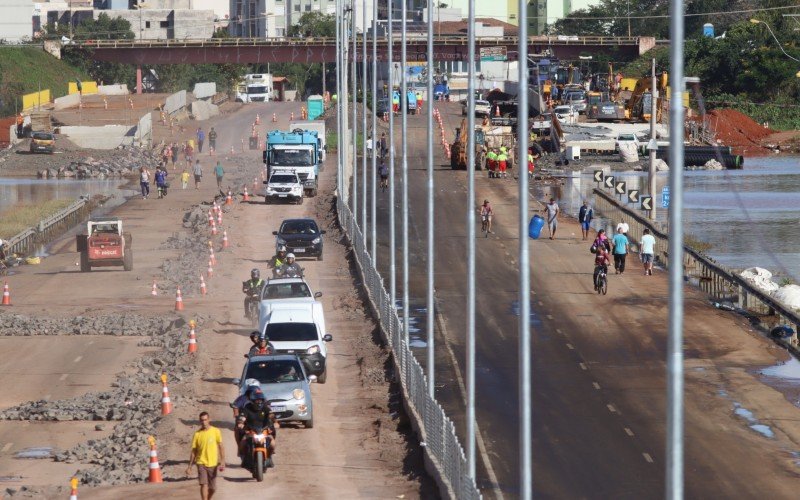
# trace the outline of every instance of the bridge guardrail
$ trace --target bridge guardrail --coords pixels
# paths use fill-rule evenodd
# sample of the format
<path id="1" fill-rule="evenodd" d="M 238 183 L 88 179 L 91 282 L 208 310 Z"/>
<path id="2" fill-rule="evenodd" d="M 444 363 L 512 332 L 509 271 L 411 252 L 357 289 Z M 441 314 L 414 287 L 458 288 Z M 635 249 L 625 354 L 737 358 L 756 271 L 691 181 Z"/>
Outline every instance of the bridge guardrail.
<path id="1" fill-rule="evenodd" d="M 89 208 L 89 199 L 86 197 L 82 197 L 67 207 L 52 215 L 40 221 L 36 227 L 29 228 L 8 239 L 6 243 L 7 247 L 7 254 L 17 254 L 23 256 L 27 255 L 34 250 L 36 244 L 44 243 L 54 236 L 55 231 L 62 229 L 65 226 L 70 227 L 74 225 L 84 217 Z"/>
<path id="2" fill-rule="evenodd" d="M 800 331 L 800 315 L 754 286 L 746 280 L 688 246 L 684 246 L 683 270 L 686 277 L 696 280 L 699 288 L 715 300 L 730 301 L 736 304 L 740 309 L 759 315 L 777 316 L 779 323 L 791 325 L 796 333 L 787 342 L 793 347 L 798 347 L 798 331 Z M 629 239 L 636 242 L 640 241 L 644 228 L 649 228 L 656 240 L 654 257 L 665 266 L 669 266 L 668 233 L 640 214 L 622 205 L 601 189 L 595 188 L 593 191 L 596 196 L 595 206 L 599 212 L 613 221 L 612 226 L 622 220 L 629 224 Z"/>
<path id="3" fill-rule="evenodd" d="M 357 267 L 384 336 L 391 349 L 395 369 L 399 376 L 406 408 L 421 442 L 425 442 L 424 451 L 426 466 L 437 481 L 442 496 L 462 500 L 476 500 L 482 498 L 474 479 L 468 475 L 467 464 L 463 449 L 456 434 L 453 422 L 448 418 L 440 404 L 428 394 L 426 377 L 421 366 L 404 340 L 402 323 L 380 276 L 364 244 L 361 229 L 357 224 L 348 206 L 337 197 L 337 210 L 340 224 L 353 247 Z"/>

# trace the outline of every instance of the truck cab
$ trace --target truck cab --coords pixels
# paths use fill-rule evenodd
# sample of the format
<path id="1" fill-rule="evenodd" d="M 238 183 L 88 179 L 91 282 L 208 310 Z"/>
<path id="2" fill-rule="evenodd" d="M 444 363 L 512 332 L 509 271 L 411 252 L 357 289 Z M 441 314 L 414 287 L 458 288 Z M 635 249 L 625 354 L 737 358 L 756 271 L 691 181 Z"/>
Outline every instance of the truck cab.
<path id="1" fill-rule="evenodd" d="M 320 156 L 320 142 L 316 131 L 305 131 L 298 128 L 290 132 L 280 131 L 269 132 L 267 136 L 267 148 L 264 159 L 271 177 L 273 169 L 294 171 L 303 183 L 305 195 L 311 197 L 316 196 L 318 187 L 318 179 Z"/>

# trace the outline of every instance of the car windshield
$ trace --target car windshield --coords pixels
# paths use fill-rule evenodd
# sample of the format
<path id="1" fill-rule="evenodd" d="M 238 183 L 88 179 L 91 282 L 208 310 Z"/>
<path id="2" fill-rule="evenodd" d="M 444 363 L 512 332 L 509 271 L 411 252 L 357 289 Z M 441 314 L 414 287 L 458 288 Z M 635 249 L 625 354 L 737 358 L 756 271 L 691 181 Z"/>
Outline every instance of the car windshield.
<path id="1" fill-rule="evenodd" d="M 301 220 L 299 221 L 288 221 L 283 223 L 279 232 L 281 234 L 289 235 L 294 234 L 318 234 L 319 231 L 315 222 Z"/>
<path id="2" fill-rule="evenodd" d="M 278 175 L 277 174 L 270 177 L 270 183 L 298 183 L 296 175 L 288 175 L 286 174 Z"/>
<path id="3" fill-rule="evenodd" d="M 272 149 L 270 152 L 270 165 L 275 166 L 314 166 L 312 150 L 307 149 Z"/>
<path id="4" fill-rule="evenodd" d="M 271 342 L 288 342 L 311 341 L 318 340 L 317 330 L 315 324 L 311 323 L 267 323 L 266 334 L 269 338 Z"/>
<path id="5" fill-rule="evenodd" d="M 43 133 L 34 133 L 33 135 L 33 139 L 40 140 L 53 140 L 53 136 L 51 134 Z"/>
<path id="6" fill-rule="evenodd" d="M 283 383 L 300 381 L 304 379 L 303 373 L 298 361 L 295 359 L 291 360 L 257 361 L 251 362 L 248 366 L 245 379 L 256 379 L 262 384 Z"/>
<path id="7" fill-rule="evenodd" d="M 621 134 L 618 136 L 618 140 L 623 141 L 635 141 L 636 139 L 635 135 L 633 134 Z"/>
<path id="8" fill-rule="evenodd" d="M 311 297 L 311 293 L 307 285 L 301 281 L 297 283 L 280 283 L 276 284 L 268 283 L 263 289 L 263 294 L 262 298 L 265 300 L 293 298 L 304 298 Z"/>
<path id="9" fill-rule="evenodd" d="M 565 107 L 559 107 L 555 108 L 555 112 L 560 113 L 565 113 L 569 112 L 571 108 L 567 106 L 563 106 Z"/>

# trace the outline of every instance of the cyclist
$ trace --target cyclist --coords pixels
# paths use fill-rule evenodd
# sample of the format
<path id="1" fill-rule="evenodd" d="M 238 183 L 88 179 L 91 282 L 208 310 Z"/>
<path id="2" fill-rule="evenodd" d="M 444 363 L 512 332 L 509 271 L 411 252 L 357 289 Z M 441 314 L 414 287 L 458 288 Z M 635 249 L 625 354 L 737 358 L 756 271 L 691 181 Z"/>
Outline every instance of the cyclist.
<path id="1" fill-rule="evenodd" d="M 595 256 L 595 266 L 593 276 L 594 289 L 597 290 L 599 287 L 598 279 L 601 272 L 607 275 L 608 267 L 610 264 L 610 255 L 605 245 L 606 244 L 599 244 L 597 248 Z"/>
<path id="2" fill-rule="evenodd" d="M 492 225 L 493 209 L 488 199 L 485 199 L 480 211 L 481 218 L 482 222 L 482 230 L 486 233 L 487 238 L 489 233 L 495 234 L 492 230 Z"/>

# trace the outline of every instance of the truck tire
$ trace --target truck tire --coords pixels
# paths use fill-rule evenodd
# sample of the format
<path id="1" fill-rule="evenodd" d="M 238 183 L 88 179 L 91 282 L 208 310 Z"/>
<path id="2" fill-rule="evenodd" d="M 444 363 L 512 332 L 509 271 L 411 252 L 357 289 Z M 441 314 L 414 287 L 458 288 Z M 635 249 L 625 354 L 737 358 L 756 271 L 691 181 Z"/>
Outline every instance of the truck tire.
<path id="1" fill-rule="evenodd" d="M 317 382 L 320 384 L 324 384 L 326 383 L 327 375 L 327 368 L 322 374 L 317 377 Z"/>
<path id="2" fill-rule="evenodd" d="M 131 271 L 133 268 L 133 254 L 132 249 L 128 247 L 124 251 L 123 263 L 123 267 L 125 271 Z"/>
<path id="3" fill-rule="evenodd" d="M 323 259 L 323 254 L 321 253 L 317 256 L 317 260 L 320 261 L 324 260 Z"/>
<path id="4" fill-rule="evenodd" d="M 91 271 L 91 267 L 88 256 L 88 252 L 86 251 L 82 251 L 80 257 L 80 268 L 81 272 L 87 272 Z"/>

